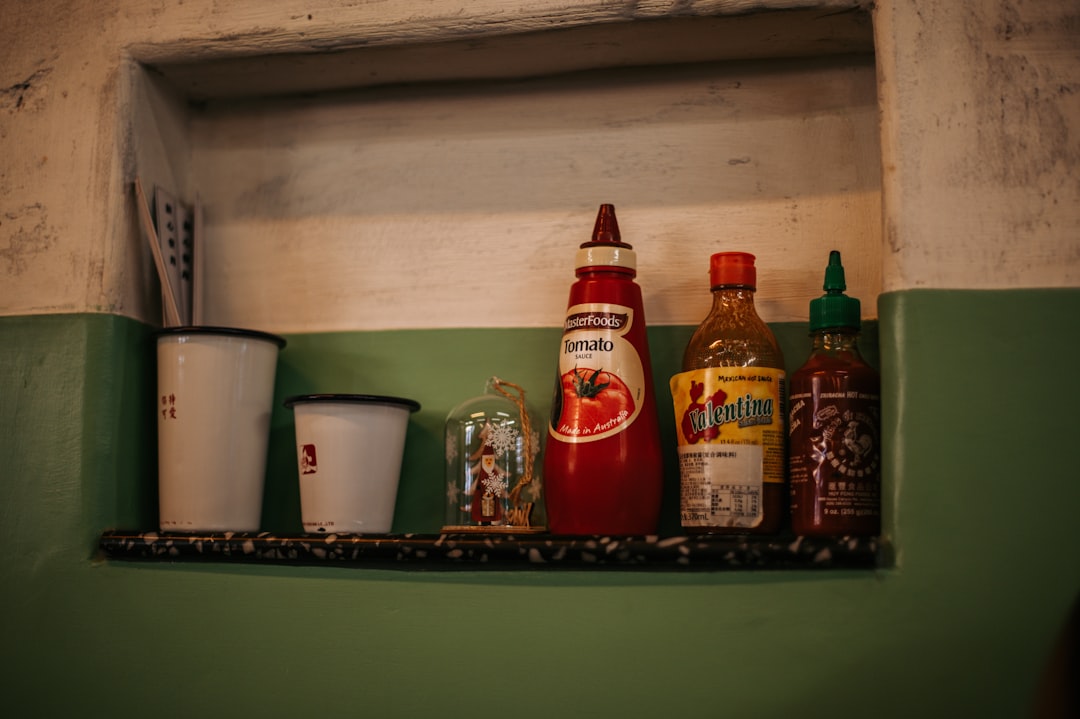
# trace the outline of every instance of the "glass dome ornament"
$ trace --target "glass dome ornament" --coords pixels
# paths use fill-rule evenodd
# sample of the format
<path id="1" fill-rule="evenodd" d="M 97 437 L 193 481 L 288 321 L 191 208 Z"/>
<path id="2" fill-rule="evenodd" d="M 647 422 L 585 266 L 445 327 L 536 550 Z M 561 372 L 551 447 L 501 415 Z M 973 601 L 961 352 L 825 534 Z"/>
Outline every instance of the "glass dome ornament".
<path id="1" fill-rule="evenodd" d="M 456 406 L 448 415 L 445 428 L 446 472 L 446 496 L 444 532 L 528 533 L 546 531 L 546 516 L 539 473 L 541 444 L 540 428 L 544 426 L 526 404 L 524 389 L 513 383 L 492 376 L 487 382 L 484 394 L 467 400 Z"/>

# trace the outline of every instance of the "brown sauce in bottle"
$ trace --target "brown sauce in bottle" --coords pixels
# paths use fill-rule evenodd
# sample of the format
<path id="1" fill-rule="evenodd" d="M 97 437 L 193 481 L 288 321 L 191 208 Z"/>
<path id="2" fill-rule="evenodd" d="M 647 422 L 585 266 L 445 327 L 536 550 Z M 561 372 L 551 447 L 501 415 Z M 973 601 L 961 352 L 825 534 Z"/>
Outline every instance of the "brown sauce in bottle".
<path id="1" fill-rule="evenodd" d="M 753 254 L 717 253 L 711 257 L 710 274 L 713 302 L 711 312 L 693 334 L 684 353 L 683 372 L 671 379 L 679 444 L 681 479 L 681 522 L 687 534 L 775 534 L 781 530 L 787 515 L 786 464 L 783 403 L 785 378 L 783 356 L 773 333 L 755 310 L 756 271 Z"/>

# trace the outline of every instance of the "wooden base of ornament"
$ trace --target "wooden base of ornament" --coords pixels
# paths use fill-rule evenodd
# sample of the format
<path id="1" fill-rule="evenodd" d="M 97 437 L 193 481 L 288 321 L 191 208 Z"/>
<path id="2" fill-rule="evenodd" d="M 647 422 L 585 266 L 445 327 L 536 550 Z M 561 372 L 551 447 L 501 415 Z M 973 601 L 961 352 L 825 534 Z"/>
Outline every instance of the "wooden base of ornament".
<path id="1" fill-rule="evenodd" d="M 441 532 L 445 534 L 470 533 L 495 534 L 529 534 L 542 533 L 547 531 L 546 527 L 531 527 L 499 525 L 492 526 L 472 525 L 448 525 L 442 527 Z"/>

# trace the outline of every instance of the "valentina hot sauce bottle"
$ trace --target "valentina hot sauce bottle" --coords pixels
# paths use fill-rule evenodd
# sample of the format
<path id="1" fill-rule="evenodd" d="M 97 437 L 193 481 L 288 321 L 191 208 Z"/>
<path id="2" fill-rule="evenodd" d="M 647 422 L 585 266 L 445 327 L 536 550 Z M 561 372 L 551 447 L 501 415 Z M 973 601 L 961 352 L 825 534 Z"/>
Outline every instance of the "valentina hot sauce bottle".
<path id="1" fill-rule="evenodd" d="M 790 462 L 792 530 L 797 534 L 811 536 L 879 535 L 880 529 L 880 379 L 877 371 L 863 360 L 857 342 L 861 324 L 859 300 L 844 294 L 847 285 L 839 251 L 831 251 L 823 287 L 826 294 L 810 302 L 811 355 L 804 365 L 792 375 L 790 391 Z"/>
<path id="2" fill-rule="evenodd" d="M 786 518 L 786 463 L 784 421 L 785 373 L 782 353 L 771 329 L 757 314 L 754 302 L 756 271 L 754 255 L 742 252 L 720 252 L 710 257 L 710 283 L 714 301 L 710 312 L 692 336 L 684 353 L 683 372 L 671 378 L 681 479 L 680 504 L 681 524 L 688 534 L 775 534 L 781 529 Z"/>
<path id="3" fill-rule="evenodd" d="M 604 534 L 639 535 L 656 533 L 660 512 L 663 472 L 658 421 L 641 291 L 636 282 L 636 258 L 631 245 L 622 242 L 613 205 L 600 206 L 591 241 L 582 244 L 576 256 L 576 281 L 571 287 L 560 348 L 549 435 L 544 458 L 544 475 L 549 528 L 554 534 L 581 535 Z"/>

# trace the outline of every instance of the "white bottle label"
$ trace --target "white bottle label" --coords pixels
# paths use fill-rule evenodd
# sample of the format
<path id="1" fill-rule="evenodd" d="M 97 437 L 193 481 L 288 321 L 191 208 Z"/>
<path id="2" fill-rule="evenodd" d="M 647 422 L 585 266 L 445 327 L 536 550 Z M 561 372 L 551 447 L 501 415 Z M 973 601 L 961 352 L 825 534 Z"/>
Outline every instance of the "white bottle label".
<path id="1" fill-rule="evenodd" d="M 633 308 L 620 305 L 595 303 L 571 306 L 567 311 L 559 357 L 558 371 L 559 377 L 549 430 L 552 438 L 571 443 L 595 441 L 624 431 L 638 416 L 644 403 L 645 379 L 641 360 L 636 349 L 626 338 L 634 320 Z"/>

